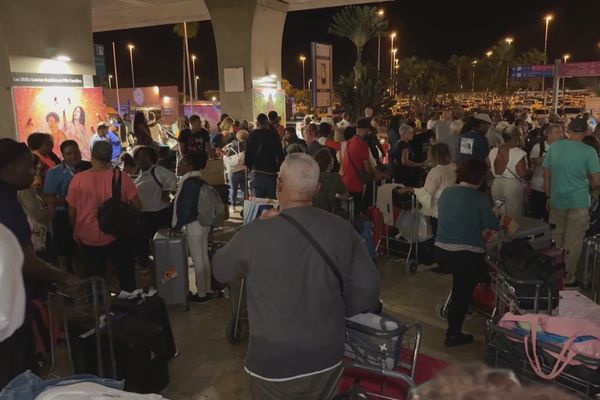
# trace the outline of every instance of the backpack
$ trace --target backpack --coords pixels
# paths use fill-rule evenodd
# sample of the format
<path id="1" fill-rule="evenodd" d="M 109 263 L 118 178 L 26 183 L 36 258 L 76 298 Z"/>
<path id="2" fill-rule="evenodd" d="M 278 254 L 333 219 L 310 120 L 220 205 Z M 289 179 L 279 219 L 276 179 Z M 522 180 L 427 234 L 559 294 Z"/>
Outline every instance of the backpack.
<path id="1" fill-rule="evenodd" d="M 203 180 L 202 179 L 198 179 L 201 185 L 198 201 L 198 215 L 197 219 L 201 226 L 222 226 L 226 218 L 226 209 L 220 194 L 217 190 Z"/>
<path id="2" fill-rule="evenodd" d="M 532 161 L 530 159 L 531 152 L 535 145 L 539 143 L 540 145 L 540 157 L 545 153 L 545 141 L 546 139 L 543 133 L 545 128 L 539 128 L 532 131 L 527 134 L 524 140 L 524 149 L 527 154 L 528 161 Z"/>
<path id="3" fill-rule="evenodd" d="M 98 207 L 97 218 L 99 224 L 100 230 L 106 234 L 112 235 L 118 239 L 131 237 L 135 235 L 139 222 L 139 214 L 131 205 L 121 201 L 121 193 L 122 173 L 119 169 L 114 169 L 112 179 L 112 196 Z"/>

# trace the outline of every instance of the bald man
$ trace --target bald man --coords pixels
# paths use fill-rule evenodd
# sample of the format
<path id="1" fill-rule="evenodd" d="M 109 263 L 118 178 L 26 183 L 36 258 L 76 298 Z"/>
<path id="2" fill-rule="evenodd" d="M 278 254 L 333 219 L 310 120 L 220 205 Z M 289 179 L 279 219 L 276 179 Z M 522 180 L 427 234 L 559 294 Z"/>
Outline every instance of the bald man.
<path id="1" fill-rule="evenodd" d="M 246 226 L 214 256 L 213 267 L 215 278 L 223 283 L 246 277 L 248 310 L 250 323 L 250 339 L 245 368 L 248 375 L 248 399 L 264 400 L 287 399 L 318 400 L 335 384 L 344 352 L 345 330 L 345 318 L 365 311 L 378 302 L 380 286 L 378 273 L 366 247 L 359 236 L 348 222 L 332 214 L 312 206 L 312 198 L 319 188 L 319 166 L 310 156 L 300 153 L 289 154 L 281 167 L 277 188 L 280 210 L 269 214 L 268 218 L 256 221 Z"/>

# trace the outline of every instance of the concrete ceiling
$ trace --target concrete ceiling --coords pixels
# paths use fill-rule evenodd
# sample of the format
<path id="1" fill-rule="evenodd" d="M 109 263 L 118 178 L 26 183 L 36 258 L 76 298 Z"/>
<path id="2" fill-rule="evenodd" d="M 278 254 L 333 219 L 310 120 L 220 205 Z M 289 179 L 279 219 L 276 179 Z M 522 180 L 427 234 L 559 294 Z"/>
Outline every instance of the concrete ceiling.
<path id="1" fill-rule="evenodd" d="M 92 23 L 94 32 L 107 31 L 140 27 L 179 23 L 185 20 L 190 21 L 207 20 L 211 19 L 204 0 L 92 0 Z M 287 0 L 289 11 L 296 11 L 356 4 L 389 0 L 372 0 L 368 1 L 360 0 Z"/>

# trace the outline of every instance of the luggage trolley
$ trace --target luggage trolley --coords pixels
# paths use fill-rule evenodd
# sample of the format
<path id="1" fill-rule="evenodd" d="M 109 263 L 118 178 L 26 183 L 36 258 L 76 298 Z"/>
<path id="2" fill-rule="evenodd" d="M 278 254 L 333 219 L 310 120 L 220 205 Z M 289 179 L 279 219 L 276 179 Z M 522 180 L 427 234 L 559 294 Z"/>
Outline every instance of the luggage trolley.
<path id="1" fill-rule="evenodd" d="M 232 344 L 236 344 L 244 340 L 248 332 L 248 326 L 249 322 L 246 301 L 246 287 L 245 278 L 240 279 L 240 280 L 229 285 L 229 291 L 232 309 L 232 318 L 228 323 L 226 329 L 226 339 Z M 237 297 L 233 295 L 237 293 Z"/>
<path id="2" fill-rule="evenodd" d="M 573 366 L 569 365 L 566 369 L 553 379 L 543 379 L 536 374 L 523 350 L 523 340 L 527 341 L 531 349 L 532 346 L 531 337 L 523 337 L 511 330 L 497 326 L 494 326 L 494 337 L 487 350 L 486 361 L 490 366 L 511 369 L 522 383 L 553 385 L 572 393 L 582 399 L 600 399 L 600 380 L 596 371 L 600 366 L 600 359 L 594 358 L 581 354 L 576 355 L 574 360 L 584 365 Z M 552 354 L 556 355 L 561 353 L 561 346 L 553 343 L 537 340 L 536 346 L 537 360 L 543 373 L 548 374 L 552 372 L 556 360 Z"/>
<path id="3" fill-rule="evenodd" d="M 66 294 L 58 290 L 54 293 L 49 293 L 50 316 L 62 314 L 69 362 L 72 374 L 77 373 L 76 360 L 74 360 L 71 336 L 70 322 L 76 320 L 89 322 L 90 329 L 78 336 L 82 337 L 95 336 L 95 354 L 90 354 L 87 366 L 98 369 L 93 373 L 99 377 L 116 379 L 117 373 L 112 330 L 112 323 L 110 315 L 110 297 L 104 280 L 100 278 L 90 278 L 82 281 L 80 285 L 73 291 L 76 295 Z M 54 351 L 54 338 L 51 337 L 52 349 L 51 347 L 52 361 L 51 367 L 53 367 L 55 358 Z M 52 328 L 50 332 L 52 337 Z"/>
<path id="4" fill-rule="evenodd" d="M 337 382 L 332 391 L 338 390 L 344 375 L 353 371 L 367 373 L 372 377 L 378 377 L 378 392 L 373 392 L 375 389 L 372 384 L 367 394 L 371 398 L 394 399 L 387 394 L 386 387 L 389 383 L 402 384 L 409 392 L 416 387 L 414 380 L 420 348 L 422 331 L 419 323 L 404 324 L 385 313 L 380 315 L 368 313 L 358 315 L 346 320 L 345 356 L 349 359 L 343 363 Z M 350 391 L 356 390 L 360 379 L 355 379 Z M 330 393 L 329 399 L 335 394 Z"/>
<path id="5" fill-rule="evenodd" d="M 399 233 L 391 237 L 389 231 L 389 226 L 383 226 L 383 238 L 385 242 L 386 255 L 400 255 L 406 257 L 405 270 L 407 274 L 416 272 L 419 264 L 418 259 L 419 232 L 418 228 L 420 220 L 419 204 L 414 194 L 410 193 L 402 196 L 400 201 L 393 205 L 400 207 L 400 214 L 397 219 L 402 218 L 403 213 L 409 213 L 409 221 L 408 232 L 399 231 Z M 378 247 L 380 243 L 375 244 Z"/>

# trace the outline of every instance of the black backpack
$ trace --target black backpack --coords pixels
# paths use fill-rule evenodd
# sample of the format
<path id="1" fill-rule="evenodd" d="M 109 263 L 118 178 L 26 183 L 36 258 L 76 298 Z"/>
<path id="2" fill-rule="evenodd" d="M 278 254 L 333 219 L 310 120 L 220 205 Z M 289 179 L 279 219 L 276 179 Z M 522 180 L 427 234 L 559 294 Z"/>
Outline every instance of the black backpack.
<path id="1" fill-rule="evenodd" d="M 138 231 L 138 226 L 140 222 L 139 214 L 131 205 L 121 201 L 121 191 L 122 173 L 119 169 L 114 169 L 112 179 L 112 197 L 101 204 L 98 210 L 97 217 L 100 229 L 104 233 L 114 236 L 119 239 L 133 237 Z"/>

